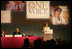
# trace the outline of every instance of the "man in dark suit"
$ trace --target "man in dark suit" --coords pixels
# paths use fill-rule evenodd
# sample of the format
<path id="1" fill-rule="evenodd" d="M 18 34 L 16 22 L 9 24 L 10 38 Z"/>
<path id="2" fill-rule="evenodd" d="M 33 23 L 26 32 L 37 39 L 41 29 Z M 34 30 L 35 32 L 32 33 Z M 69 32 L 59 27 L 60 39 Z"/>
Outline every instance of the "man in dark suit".
<path id="1" fill-rule="evenodd" d="M 19 32 L 19 28 L 16 28 L 16 32 L 13 33 L 13 36 L 18 34 L 18 35 L 22 33 Z"/>

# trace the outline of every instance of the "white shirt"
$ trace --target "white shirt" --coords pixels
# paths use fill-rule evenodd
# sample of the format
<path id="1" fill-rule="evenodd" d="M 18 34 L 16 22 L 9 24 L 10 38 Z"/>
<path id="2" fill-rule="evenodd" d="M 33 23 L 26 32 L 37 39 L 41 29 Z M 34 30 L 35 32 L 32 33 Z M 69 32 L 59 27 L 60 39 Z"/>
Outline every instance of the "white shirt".
<path id="1" fill-rule="evenodd" d="M 53 17 L 52 19 L 52 23 L 55 25 L 60 24 L 66 24 L 66 22 L 64 18 L 62 17 L 60 17 L 60 21 L 57 17 Z"/>
<path id="2" fill-rule="evenodd" d="M 44 34 L 48 33 L 48 32 L 50 29 L 50 27 L 43 27 Z"/>

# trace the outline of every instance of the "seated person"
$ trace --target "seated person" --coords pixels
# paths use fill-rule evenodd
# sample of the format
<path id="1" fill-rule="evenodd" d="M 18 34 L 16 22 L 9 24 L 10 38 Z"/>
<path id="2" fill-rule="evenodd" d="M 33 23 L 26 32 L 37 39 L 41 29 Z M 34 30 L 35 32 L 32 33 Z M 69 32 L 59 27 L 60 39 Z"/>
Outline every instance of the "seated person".
<path id="1" fill-rule="evenodd" d="M 4 37 L 5 35 L 5 33 L 3 29 L 1 32 L 1 37 Z"/>
<path id="2" fill-rule="evenodd" d="M 22 34 L 19 32 L 19 28 L 16 28 L 16 32 L 13 33 L 13 36 L 17 34 Z"/>

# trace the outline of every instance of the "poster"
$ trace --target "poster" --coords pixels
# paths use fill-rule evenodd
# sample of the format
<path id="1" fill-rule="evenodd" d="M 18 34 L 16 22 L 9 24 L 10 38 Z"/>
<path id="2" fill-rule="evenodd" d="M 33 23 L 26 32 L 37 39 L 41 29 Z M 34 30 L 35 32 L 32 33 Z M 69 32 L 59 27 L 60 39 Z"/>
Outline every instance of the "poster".
<path id="1" fill-rule="evenodd" d="M 26 16 L 27 14 L 26 18 L 29 19 L 49 19 L 50 17 L 50 2 L 48 1 L 27 1 L 26 3 L 26 7 L 27 11 L 26 9 Z"/>
<path id="2" fill-rule="evenodd" d="M 11 23 L 11 11 L 5 11 L 1 10 L 1 23 Z"/>

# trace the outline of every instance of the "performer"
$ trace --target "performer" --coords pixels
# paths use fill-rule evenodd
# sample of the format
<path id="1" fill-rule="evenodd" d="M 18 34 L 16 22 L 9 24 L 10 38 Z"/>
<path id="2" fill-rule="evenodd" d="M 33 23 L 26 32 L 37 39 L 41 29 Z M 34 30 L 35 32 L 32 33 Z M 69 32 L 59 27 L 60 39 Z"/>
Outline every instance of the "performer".
<path id="1" fill-rule="evenodd" d="M 53 30 L 51 29 L 50 28 L 48 25 L 47 21 L 45 24 L 46 24 L 44 28 L 43 26 L 43 34 L 44 32 L 43 39 L 44 41 L 51 40 L 53 37 Z"/>
<path id="2" fill-rule="evenodd" d="M 1 32 L 1 37 L 5 37 L 5 33 L 3 29 Z"/>
<path id="3" fill-rule="evenodd" d="M 46 21 L 45 26 L 44 28 L 43 26 L 43 30 L 44 34 L 48 32 L 49 29 L 50 31 L 50 27 L 48 27 L 48 23 Z"/>
<path id="4" fill-rule="evenodd" d="M 16 32 L 13 33 L 13 36 L 17 34 L 21 34 L 18 27 L 17 29 L 16 27 Z"/>

